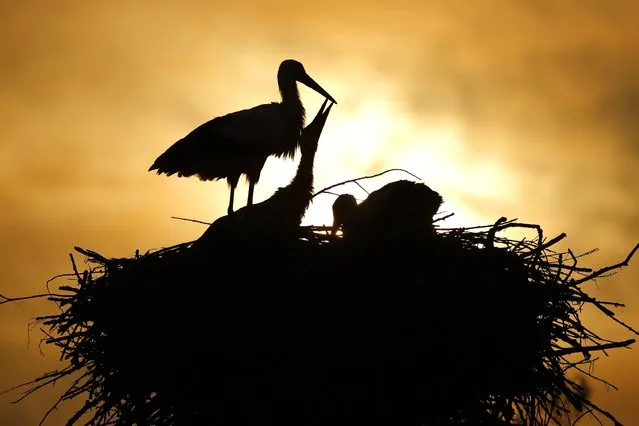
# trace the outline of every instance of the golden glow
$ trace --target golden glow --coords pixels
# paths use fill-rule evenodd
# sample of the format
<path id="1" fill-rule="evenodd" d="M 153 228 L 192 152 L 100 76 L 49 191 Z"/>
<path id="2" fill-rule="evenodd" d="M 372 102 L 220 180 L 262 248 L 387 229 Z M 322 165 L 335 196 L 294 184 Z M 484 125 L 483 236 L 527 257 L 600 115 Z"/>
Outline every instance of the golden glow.
<path id="1" fill-rule="evenodd" d="M 403 169 L 421 178 L 424 183 L 441 192 L 446 199 L 446 192 L 455 194 L 465 190 L 475 192 L 480 196 L 508 196 L 509 189 L 500 184 L 503 174 L 497 165 L 482 164 L 470 170 L 463 167 L 463 143 L 453 124 L 430 129 L 423 129 L 407 121 L 401 111 L 392 111 L 385 100 L 378 98 L 364 100 L 349 114 L 333 117 L 322 137 L 320 150 L 325 157 L 342 159 L 340 171 L 350 174 L 344 180 L 375 174 L 394 168 Z M 352 183 L 332 189 L 334 193 L 352 193 L 360 202 L 368 196 L 364 189 L 371 192 L 396 179 L 418 180 L 409 174 L 397 171 L 368 180 L 359 181 L 363 189 Z M 328 194 L 322 194 L 314 202 L 304 219 L 304 224 L 324 225 L 332 223 L 331 207 L 335 197 Z M 479 218 L 464 206 L 463 202 L 456 200 L 445 204 L 444 209 L 455 214 L 440 225 L 447 227 L 476 225 Z M 316 174 L 324 181 L 330 177 L 332 169 L 317 169 Z M 395 152 L 392 148 L 394 144 L 412 146 L 410 150 Z M 471 189 L 466 186 L 467 182 L 473 183 Z M 330 185 L 340 182 L 336 180 L 326 184 Z M 369 169 L 373 164 L 377 166 L 375 170 Z M 338 145 L 335 140 L 344 141 Z"/>
<path id="2" fill-rule="evenodd" d="M 0 14 L 0 130 L 0 216 L 2 220 L 0 293 L 19 295 L 43 292 L 46 279 L 70 271 L 67 255 L 75 244 L 99 251 L 107 256 L 120 256 L 198 238 L 204 226 L 170 219 L 171 215 L 211 221 L 226 211 L 228 196 L 227 184 L 148 174 L 149 164 L 172 143 L 211 117 L 278 99 L 275 72 L 283 58 L 301 59 L 310 75 L 337 99 L 321 141 L 315 164 L 316 189 L 349 179 L 400 167 L 413 172 L 445 197 L 443 211 L 456 213 L 441 226 L 487 224 L 505 216 L 543 225 L 549 236 L 568 232 L 567 245 L 579 252 L 598 246 L 602 252 L 583 261 L 593 268 L 622 259 L 639 238 L 639 157 L 636 120 L 637 84 L 636 1 L 546 2 L 439 2 L 401 1 L 369 3 L 326 0 L 292 8 L 290 2 L 155 2 L 151 8 L 144 2 L 66 2 L 61 8 L 39 1 L 5 3 Z M 0 374 L 8 385 L 34 378 L 45 366 L 34 345 L 26 351 L 25 323 L 42 312 L 26 303 L 15 309 L 0 309 L 0 342 L 3 346 Z M 622 389 L 617 393 L 595 389 L 596 402 L 629 425 L 636 417 L 638 351 L 617 351 L 597 364 L 598 372 Z M 618 275 L 602 281 L 593 294 L 628 304 L 620 316 L 636 326 L 639 322 L 636 259 Z M 21 405 L 10 405 L 0 396 L 0 424 L 35 425 L 50 403 L 37 396 Z M 269 159 L 256 190 L 255 201 L 264 200 L 293 176 L 296 162 Z M 334 195 L 321 195 L 311 206 L 304 223 L 329 224 Z M 396 172 L 361 183 L 370 192 L 393 180 L 412 177 Z M 311 118 L 323 99 L 303 86 L 300 92 Z M 335 191 L 352 193 L 361 200 L 367 194 L 351 183 Z M 246 203 L 246 187 L 242 182 L 236 195 L 236 209 Z M 614 330 L 612 337 L 629 338 L 623 331 Z"/>

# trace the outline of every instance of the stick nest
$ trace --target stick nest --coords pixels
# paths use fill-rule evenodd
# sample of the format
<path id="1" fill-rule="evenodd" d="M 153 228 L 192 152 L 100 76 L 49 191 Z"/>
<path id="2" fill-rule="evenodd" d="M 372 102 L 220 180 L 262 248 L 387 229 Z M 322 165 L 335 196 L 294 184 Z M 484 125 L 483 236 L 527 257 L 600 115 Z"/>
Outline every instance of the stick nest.
<path id="1" fill-rule="evenodd" d="M 556 424 L 587 415 L 615 418 L 589 401 L 587 389 L 571 374 L 586 371 L 598 351 L 630 345 L 634 340 L 615 342 L 600 337 L 583 325 L 579 315 L 583 305 L 590 305 L 633 332 L 631 328 L 614 317 L 613 308 L 624 305 L 596 300 L 583 289 L 587 283 L 626 264 L 634 252 L 622 263 L 595 272 L 577 265 L 577 255 L 552 249 L 565 235 L 546 240 L 540 227 L 501 219 L 493 225 L 468 229 L 438 229 L 436 237 L 416 235 L 349 243 L 319 227 L 300 227 L 297 237 L 278 239 L 246 238 L 204 248 L 190 242 L 128 258 L 107 258 L 93 251 L 77 248 L 88 268 L 80 273 L 72 256 L 74 285 L 64 285 L 46 297 L 60 306 L 59 313 L 41 318 L 46 343 L 60 347 L 64 367 L 26 384 L 25 396 L 66 376 L 73 382 L 59 400 L 85 400 L 84 406 L 66 424 L 109 425 L 347 425 Z M 507 228 L 536 229 L 535 239 L 514 240 L 499 235 Z"/>

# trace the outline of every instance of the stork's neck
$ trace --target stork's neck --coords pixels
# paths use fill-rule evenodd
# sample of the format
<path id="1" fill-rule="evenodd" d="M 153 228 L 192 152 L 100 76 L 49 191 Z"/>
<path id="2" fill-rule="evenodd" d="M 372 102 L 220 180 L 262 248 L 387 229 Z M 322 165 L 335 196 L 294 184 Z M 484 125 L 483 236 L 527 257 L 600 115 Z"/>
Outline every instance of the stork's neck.
<path id="1" fill-rule="evenodd" d="M 298 122 L 301 130 L 305 123 L 305 110 L 301 101 L 297 84 L 294 80 L 290 80 L 278 79 L 279 90 L 280 90 L 282 100 L 282 104 L 293 118 Z"/>
<path id="2" fill-rule="evenodd" d="M 315 156 L 317 147 L 314 149 L 310 149 L 307 151 L 303 152 L 296 173 L 294 177 L 288 186 L 290 189 L 290 193 L 299 196 L 299 201 L 304 210 L 308 207 L 308 203 L 313 192 L 313 169 Z"/>

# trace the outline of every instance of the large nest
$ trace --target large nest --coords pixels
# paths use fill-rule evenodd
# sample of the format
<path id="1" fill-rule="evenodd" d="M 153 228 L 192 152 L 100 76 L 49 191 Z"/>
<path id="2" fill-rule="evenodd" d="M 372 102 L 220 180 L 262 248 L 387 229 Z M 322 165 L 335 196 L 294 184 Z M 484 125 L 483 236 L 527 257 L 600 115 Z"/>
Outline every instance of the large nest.
<path id="1" fill-rule="evenodd" d="M 578 314 L 584 305 L 593 306 L 624 326 L 609 309 L 622 304 L 598 301 L 584 291 L 585 282 L 628 263 L 632 254 L 622 263 L 596 272 L 577 266 L 577 256 L 552 249 L 564 235 L 546 241 L 540 227 L 501 219 L 493 225 L 468 229 L 439 229 L 434 237 L 414 235 L 347 243 L 319 227 L 300 227 L 298 236 L 278 239 L 246 236 L 203 248 L 191 242 L 128 258 L 109 259 L 93 251 L 77 248 L 89 265 L 82 274 L 71 255 L 77 285 L 64 285 L 48 297 L 62 308 L 57 314 L 40 318 L 49 329 L 46 342 L 60 347 L 65 366 L 30 383 L 26 394 L 68 375 L 75 379 L 60 400 L 79 399 L 87 402 L 67 424 L 116 425 L 353 425 L 552 424 L 586 414 L 613 417 L 590 402 L 583 386 L 571 374 L 593 361 L 592 352 L 632 344 L 633 340 L 615 343 L 600 337 L 583 325 Z M 536 229 L 536 238 L 517 240 L 501 236 L 507 228 Z"/>

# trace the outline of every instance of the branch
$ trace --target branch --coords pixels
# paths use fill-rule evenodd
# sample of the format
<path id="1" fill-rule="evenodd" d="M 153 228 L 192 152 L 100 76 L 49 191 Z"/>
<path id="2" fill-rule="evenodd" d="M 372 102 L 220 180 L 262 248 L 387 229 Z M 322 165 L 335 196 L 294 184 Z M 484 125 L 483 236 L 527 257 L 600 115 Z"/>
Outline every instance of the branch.
<path id="1" fill-rule="evenodd" d="M 107 264 L 109 263 L 109 259 L 108 259 L 94 251 L 88 249 L 84 249 L 76 246 L 73 248 L 78 252 L 84 255 L 84 256 L 98 260 L 99 262 L 103 264 Z M 72 263 L 74 266 L 74 262 L 72 257 Z"/>
<path id="2" fill-rule="evenodd" d="M 15 297 L 7 297 L 0 293 L 0 305 L 7 303 L 38 298 L 54 296 L 61 297 L 68 297 L 68 295 L 64 295 L 55 293 L 43 293 L 41 294 L 33 295 L 29 296 Z"/>
<path id="3" fill-rule="evenodd" d="M 387 173 L 394 171 L 400 171 L 408 174 L 418 180 L 422 179 L 404 169 L 394 168 L 379 173 L 374 175 L 366 176 L 358 178 L 352 179 L 347 180 L 327 187 L 314 194 L 311 198 L 312 199 L 321 194 L 325 193 L 334 188 L 349 183 L 357 183 L 362 180 L 378 177 Z"/>
<path id="4" fill-rule="evenodd" d="M 586 281 L 593 279 L 613 270 L 618 269 L 625 266 L 628 266 L 629 262 L 639 248 L 639 242 L 631 251 L 628 255 L 625 260 L 621 262 L 614 265 L 602 268 L 585 277 L 578 280 L 573 281 L 571 285 L 578 285 Z"/>
<path id="5" fill-rule="evenodd" d="M 600 345 L 577 347 L 579 348 L 566 348 L 561 350 L 557 350 L 552 353 L 552 355 L 557 357 L 571 354 L 575 353 L 593 351 L 603 351 L 607 349 L 617 348 L 622 347 L 627 347 L 630 345 L 635 343 L 637 341 L 634 339 L 629 339 L 629 340 Z"/>
<path id="6" fill-rule="evenodd" d="M 211 225 L 211 223 L 198 220 L 185 218 L 172 216 L 170 217 L 173 219 L 181 220 L 186 221 L 201 224 L 207 225 Z"/>
<path id="7" fill-rule="evenodd" d="M 453 214 L 455 213 L 448 213 L 436 219 L 433 219 L 433 223 L 439 222 L 447 219 L 455 215 Z"/>

